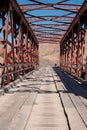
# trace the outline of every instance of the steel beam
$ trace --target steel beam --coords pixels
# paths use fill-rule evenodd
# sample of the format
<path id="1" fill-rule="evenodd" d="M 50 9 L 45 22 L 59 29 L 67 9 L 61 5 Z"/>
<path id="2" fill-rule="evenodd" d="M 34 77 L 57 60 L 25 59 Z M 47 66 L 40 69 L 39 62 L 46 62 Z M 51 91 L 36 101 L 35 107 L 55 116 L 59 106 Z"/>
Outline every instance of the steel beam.
<path id="1" fill-rule="evenodd" d="M 0 19 L 1 20 L 0 27 L 0 59 L 2 56 L 2 60 L 4 61 L 0 61 L 0 79 L 1 87 L 2 87 L 7 84 L 13 81 L 18 78 L 19 78 L 20 75 L 23 75 L 28 72 L 32 69 L 33 69 L 37 66 L 39 61 L 38 60 L 38 53 L 37 55 L 38 50 L 38 41 L 31 28 L 28 24 L 28 23 L 21 10 L 19 6 L 16 1 L 17 0 L 10 1 L 12 0 L 8 0 L 8 6 L 6 6 L 5 2 L 0 2 L 1 16 Z M 33 54 L 31 49 L 30 51 L 30 46 L 32 46 L 33 44 Z M 32 62 L 31 61 L 31 53 L 33 57 Z M 37 51 L 37 52 L 34 52 L 34 47 Z M 31 44 L 30 42 L 31 40 Z"/>

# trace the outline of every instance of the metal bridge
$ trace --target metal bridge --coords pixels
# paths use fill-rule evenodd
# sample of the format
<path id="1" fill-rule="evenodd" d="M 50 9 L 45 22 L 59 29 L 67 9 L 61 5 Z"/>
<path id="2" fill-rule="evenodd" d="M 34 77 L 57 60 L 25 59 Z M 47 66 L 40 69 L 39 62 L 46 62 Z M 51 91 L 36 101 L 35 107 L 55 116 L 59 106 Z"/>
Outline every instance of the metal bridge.
<path id="1" fill-rule="evenodd" d="M 60 0 L 56 3 L 52 2 L 42 2 L 38 0 L 29 0 L 31 3 L 20 4 L 19 1 L 13 0 L 4 0 L 0 2 L 0 95 L 1 93 L 0 102 L 0 130 L 78 130 L 87 130 L 87 68 L 87 19 L 87 0 L 84 0 L 82 4 L 70 3 L 70 0 Z M 39 68 L 39 45 L 40 43 L 58 44 L 60 45 L 60 66 L 51 67 Z M 36 14 L 38 13 L 32 14 L 32 10 L 36 12 L 41 11 L 41 12 L 45 11 L 46 15 Z M 49 11 L 53 11 L 53 13 L 49 15 Z M 58 15 L 57 11 L 62 13 L 59 14 Z"/>

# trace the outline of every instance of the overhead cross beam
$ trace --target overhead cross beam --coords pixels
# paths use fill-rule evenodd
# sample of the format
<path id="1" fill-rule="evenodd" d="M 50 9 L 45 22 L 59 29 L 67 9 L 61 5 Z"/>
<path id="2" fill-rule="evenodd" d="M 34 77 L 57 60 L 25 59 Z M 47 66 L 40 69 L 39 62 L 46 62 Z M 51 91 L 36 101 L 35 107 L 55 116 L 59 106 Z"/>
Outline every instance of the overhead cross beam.
<path id="1" fill-rule="evenodd" d="M 61 39 L 66 32 L 73 20 L 81 6 L 82 5 L 72 4 L 68 4 L 69 0 L 60 0 L 56 3 L 44 2 L 42 2 L 38 0 L 27 0 L 32 3 L 30 4 L 31 3 L 27 4 L 26 3 L 21 5 L 20 6 L 20 7 L 22 10 L 29 24 L 32 28 L 35 33 L 35 34 L 38 39 L 38 35 L 42 39 L 44 34 L 44 37 L 48 35 L 53 36 L 51 35 L 55 36 L 54 35 L 57 37 L 60 37 L 61 34 Z M 34 15 L 32 12 L 33 11 L 40 11 L 40 15 L 35 13 Z M 47 16 L 46 13 L 41 15 L 42 12 L 41 11 L 47 12 Z M 53 38 L 54 37 L 50 37 L 51 41 L 54 41 Z M 52 15 L 48 13 L 51 11 L 53 11 Z M 59 12 L 61 12 L 62 10 L 62 13 L 59 14 Z M 39 41 L 40 43 L 41 41 L 41 40 Z M 56 14 L 55 12 L 56 10 Z M 58 15 L 57 13 L 58 11 Z"/>

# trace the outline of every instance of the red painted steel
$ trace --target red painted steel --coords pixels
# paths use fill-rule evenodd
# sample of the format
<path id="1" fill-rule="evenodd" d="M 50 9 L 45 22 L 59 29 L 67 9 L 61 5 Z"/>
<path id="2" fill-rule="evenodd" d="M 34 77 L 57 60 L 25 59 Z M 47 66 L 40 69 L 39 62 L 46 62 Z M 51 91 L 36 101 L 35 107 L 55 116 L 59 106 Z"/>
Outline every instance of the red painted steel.
<path id="1" fill-rule="evenodd" d="M 1 19 L 0 26 L 0 77 L 1 87 L 11 82 L 30 71 L 31 70 L 36 68 L 39 64 L 39 60 L 38 43 L 40 42 L 47 43 L 51 43 L 55 44 L 60 43 L 60 67 L 64 70 L 78 77 L 83 77 L 86 81 L 87 79 L 87 21 L 87 1 L 85 0 L 82 6 L 74 4 L 65 4 L 64 2 L 69 1 L 67 0 L 60 0 L 58 3 L 54 4 L 50 3 L 48 4 L 41 2 L 37 0 L 31 0 L 34 4 L 29 5 L 31 4 L 21 5 L 19 6 L 16 0 L 7 0 L 7 5 L 5 4 L 5 0 L 4 0 L 0 2 L 0 21 Z M 51 16 L 40 16 L 32 15 L 28 12 L 32 11 L 36 11 L 34 10 L 52 10 L 65 11 L 65 14 L 58 16 L 55 15 Z M 52 22 L 52 24 L 48 24 L 44 23 L 42 24 L 39 22 L 45 22 L 47 21 Z M 72 14 L 76 14 L 75 18 L 71 16 L 70 15 Z M 25 13 L 27 17 L 25 19 Z"/>
<path id="2" fill-rule="evenodd" d="M 72 4 L 67 4 L 66 2 L 70 1 L 68 0 L 62 0 L 64 1 L 59 0 L 59 2 L 53 4 L 49 2 L 48 3 L 42 2 L 38 0 L 29 0 L 34 3 L 32 4 L 26 4 L 26 3 L 22 5 L 20 5 L 20 7 L 24 14 L 27 20 L 33 29 L 33 30 L 35 33 L 36 37 L 37 37 L 39 42 L 41 43 L 43 38 L 43 36 L 46 37 L 50 36 L 50 41 L 47 41 L 44 39 L 45 44 L 46 42 L 50 43 L 55 39 L 51 36 L 55 35 L 57 39 L 61 34 L 63 38 L 63 36 L 66 32 L 68 28 L 72 22 L 74 18 L 72 14 L 76 15 L 81 6 L 80 5 Z M 44 11 L 44 9 L 46 13 L 46 10 L 50 10 L 54 12 L 53 15 L 54 16 L 48 15 L 49 16 L 45 15 L 32 15 L 32 11 L 40 11 L 38 10 Z M 62 14 L 61 12 L 59 16 L 57 16 L 55 12 L 56 11 L 61 11 L 65 12 Z M 53 29 L 56 33 L 57 31 L 57 34 L 53 32 L 52 33 L 49 31 Z M 46 22 L 49 21 L 49 24 L 45 25 L 44 22 Z M 58 42 L 54 42 L 56 43 L 60 43 L 60 41 L 56 41 Z M 54 24 L 52 26 L 50 23 L 50 22 Z M 42 35 L 43 33 L 44 35 Z M 46 31 L 43 31 L 44 30 Z"/>
<path id="3" fill-rule="evenodd" d="M 83 79 L 87 80 L 87 48 L 86 50 L 87 46 L 87 33 L 86 29 L 87 25 L 86 21 L 87 15 L 87 1 L 84 1 L 83 5 L 82 6 L 77 15 L 73 21 L 71 25 L 65 34 L 61 41 L 60 46 L 61 44 L 60 49 L 61 52 L 60 53 L 61 55 L 60 54 L 61 59 L 60 57 L 61 63 L 60 61 L 61 65 L 60 63 L 61 68 L 78 77 L 82 77 Z"/>
<path id="4" fill-rule="evenodd" d="M 4 5 L 4 1 L 2 2 L 0 2 L 0 9 L 1 18 L 0 16 L 1 21 L 0 26 L 0 51 L 1 49 L 0 54 L 1 61 L 0 68 L 0 77 L 1 87 L 2 87 L 7 84 L 13 81 L 18 78 L 19 78 L 20 75 L 23 75 L 28 72 L 34 69 L 39 64 L 37 52 L 38 52 L 38 43 L 37 39 L 34 34 L 32 30 L 28 24 L 17 3 L 16 0 L 12 1 L 8 0 L 8 4 L 7 8 L 5 3 Z M 30 49 L 32 45 L 32 50 L 30 50 Z"/>

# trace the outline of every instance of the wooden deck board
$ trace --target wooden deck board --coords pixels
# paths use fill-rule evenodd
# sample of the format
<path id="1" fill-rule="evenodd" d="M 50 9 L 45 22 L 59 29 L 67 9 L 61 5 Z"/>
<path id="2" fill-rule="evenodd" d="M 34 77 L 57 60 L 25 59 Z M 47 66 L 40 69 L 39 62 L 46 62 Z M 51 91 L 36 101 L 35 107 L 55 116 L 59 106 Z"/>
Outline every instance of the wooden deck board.
<path id="1" fill-rule="evenodd" d="M 87 128 L 85 125 L 87 118 L 85 115 L 84 115 L 87 109 L 86 110 L 83 104 L 79 98 L 78 96 L 74 95 L 72 91 L 69 91 L 71 90 L 67 87 L 69 89 L 66 89 L 64 84 L 62 82 L 58 83 L 60 82 L 56 82 L 60 79 L 61 82 L 61 80 L 57 75 L 55 76 L 54 74 L 54 79 L 58 90 L 60 94 L 61 100 L 63 104 L 63 106 L 67 115 L 67 116 L 69 123 L 71 129 L 73 130 L 82 129 L 86 130 Z M 83 121 L 84 119 L 85 123 Z M 81 115 L 78 114 L 80 113 Z M 82 119 L 81 117 L 82 115 Z"/>
<path id="2" fill-rule="evenodd" d="M 34 130 L 38 129 L 43 130 L 47 129 L 54 130 L 52 129 L 63 130 L 69 130 L 68 127 L 67 121 L 63 110 L 59 95 L 56 90 L 53 78 L 51 76 L 51 72 L 49 72 L 49 76 L 47 75 L 45 75 L 46 80 L 44 79 L 43 78 L 44 84 L 41 84 L 41 88 L 39 89 L 43 90 L 43 92 L 37 95 L 36 102 L 35 100 L 35 105 L 33 107 L 32 111 L 31 116 L 28 123 L 26 127 L 26 130 Z M 49 82 L 49 84 L 46 83 Z M 47 94 L 46 92 L 47 90 Z"/>
<path id="3" fill-rule="evenodd" d="M 87 108 L 82 101 L 81 96 L 85 101 L 87 96 L 85 95 L 87 95 L 85 90 L 75 81 L 73 80 L 67 75 L 66 74 L 63 78 L 64 80 L 67 84 L 64 86 L 63 86 L 66 91 L 68 90 L 69 93 L 67 94 L 71 97 L 70 98 L 72 101 L 78 112 L 85 124 L 87 127 Z M 72 84 L 70 81 L 72 80 Z"/>
<path id="4" fill-rule="evenodd" d="M 79 83 L 72 78 L 71 76 L 64 73 L 60 70 L 56 69 L 56 73 L 51 67 L 46 67 L 48 68 L 41 68 L 40 70 L 36 71 L 31 75 L 28 75 L 24 77 L 22 82 L 21 82 L 15 87 L 9 90 L 9 93 L 4 95 L 0 97 L 0 130 L 87 130 L 87 93 L 85 89 L 81 87 Z"/>

